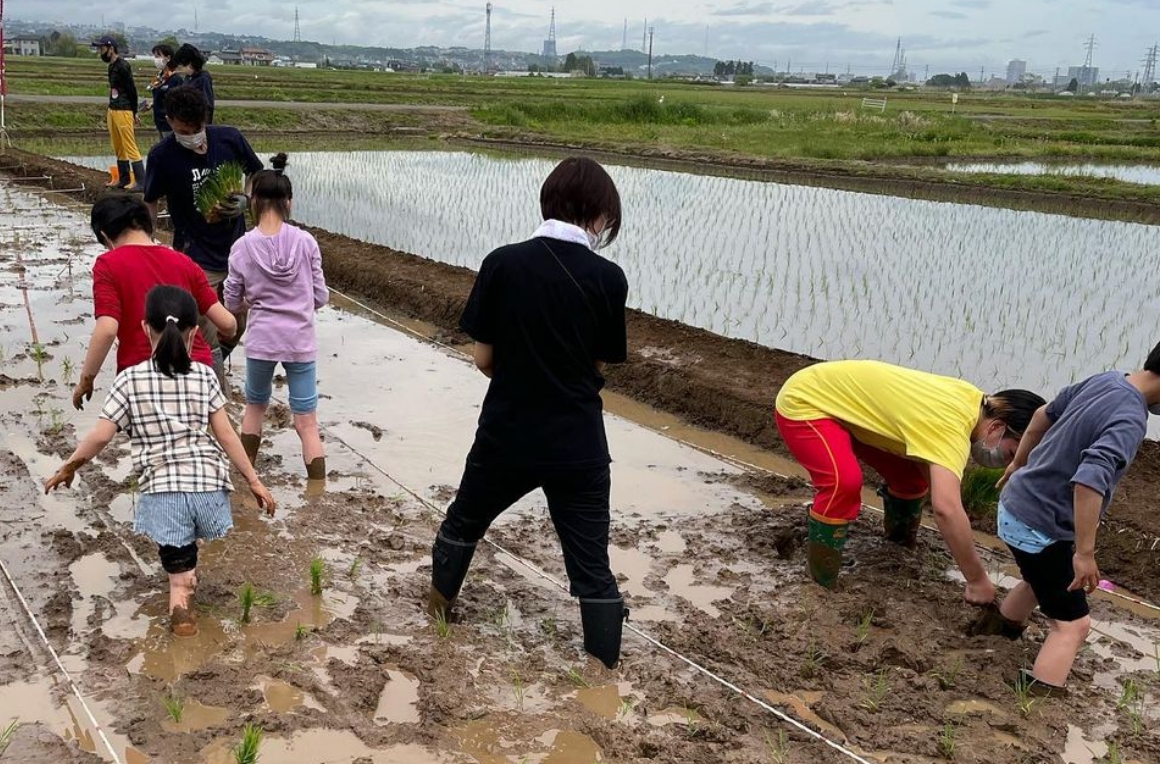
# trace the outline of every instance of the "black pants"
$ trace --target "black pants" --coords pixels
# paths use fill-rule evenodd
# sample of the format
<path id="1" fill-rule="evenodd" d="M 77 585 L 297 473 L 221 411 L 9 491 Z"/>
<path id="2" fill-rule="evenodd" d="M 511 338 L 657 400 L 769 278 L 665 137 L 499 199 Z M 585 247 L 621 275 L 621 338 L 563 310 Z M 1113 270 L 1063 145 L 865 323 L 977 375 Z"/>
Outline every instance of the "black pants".
<path id="1" fill-rule="evenodd" d="M 537 488 L 542 488 L 547 499 L 550 515 L 561 544 L 572 596 L 587 599 L 616 599 L 620 597 L 615 577 L 611 571 L 608 552 L 610 528 L 610 470 L 608 466 L 580 469 L 536 469 L 484 466 L 468 460 L 456 498 L 439 530 L 446 539 L 466 543 L 478 543 L 496 518 L 520 499 Z"/>
<path id="2" fill-rule="evenodd" d="M 1075 576 L 1073 561 L 1075 546 L 1073 541 L 1060 541 L 1035 554 L 1028 553 L 1008 545 L 1017 563 L 1024 581 L 1029 584 L 1039 604 L 1039 609 L 1046 617 L 1056 621 L 1073 622 L 1088 616 L 1090 611 L 1085 590 L 1067 591 Z"/>
<path id="3" fill-rule="evenodd" d="M 158 547 L 159 556 L 163 569 L 169 574 L 180 574 L 196 569 L 198 562 L 198 547 L 196 542 L 189 545 L 181 547 L 162 545 Z"/>

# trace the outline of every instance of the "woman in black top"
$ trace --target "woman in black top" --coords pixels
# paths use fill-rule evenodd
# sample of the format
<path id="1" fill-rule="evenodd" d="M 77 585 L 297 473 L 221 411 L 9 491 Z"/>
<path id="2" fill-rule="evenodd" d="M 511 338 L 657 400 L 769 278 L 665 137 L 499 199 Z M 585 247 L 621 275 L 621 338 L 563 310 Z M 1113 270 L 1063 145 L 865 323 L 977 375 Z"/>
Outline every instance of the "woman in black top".
<path id="1" fill-rule="evenodd" d="M 185 77 L 184 85 L 194 87 L 203 93 L 208 104 L 206 124 L 214 124 L 215 99 L 212 78 L 204 69 L 207 58 L 194 46 L 187 43 L 180 46 L 174 54 L 171 62 L 173 69 Z"/>
<path id="2" fill-rule="evenodd" d="M 172 132 L 172 127 L 167 123 L 165 107 L 165 96 L 169 90 L 183 84 L 184 78 L 174 70 L 175 66 L 173 62 L 174 50 L 168 44 L 159 44 L 152 49 L 155 65 L 158 69 L 158 73 L 148 88 L 153 98 L 144 107 L 144 111 L 152 111 L 155 125 L 162 139 Z"/>
<path id="3" fill-rule="evenodd" d="M 586 651 L 611 668 L 618 662 L 625 608 L 609 563 L 610 497 L 610 464 L 601 397 L 603 364 L 626 361 L 625 306 L 628 286 L 622 269 L 595 252 L 617 238 L 622 210 L 617 189 L 607 172 L 593 160 L 573 158 L 560 163 L 541 189 L 541 209 L 545 222 L 531 240 L 497 249 L 484 260 L 461 320 L 461 328 L 474 339 L 475 366 L 492 380 L 482 406 L 476 435 L 455 500 L 434 541 L 432 585 L 427 609 L 434 618 L 446 617 L 462 585 L 476 546 L 493 521 L 523 496 L 541 487 L 561 544 L 572 595 L 579 598 Z"/>

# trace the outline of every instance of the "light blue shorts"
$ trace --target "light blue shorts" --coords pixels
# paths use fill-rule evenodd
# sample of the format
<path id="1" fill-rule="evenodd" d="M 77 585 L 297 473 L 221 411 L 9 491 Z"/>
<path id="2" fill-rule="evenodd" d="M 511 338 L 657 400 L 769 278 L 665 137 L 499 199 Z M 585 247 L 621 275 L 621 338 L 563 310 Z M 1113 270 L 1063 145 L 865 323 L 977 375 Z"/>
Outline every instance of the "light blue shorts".
<path id="1" fill-rule="evenodd" d="M 1000 503 L 998 508 L 997 523 L 999 538 L 1012 547 L 1028 554 L 1038 554 L 1054 544 L 1056 540 L 1037 530 L 1032 528 L 1016 518 Z"/>
<path id="2" fill-rule="evenodd" d="M 289 403 L 292 413 L 300 415 L 310 414 L 316 412 L 318 397 L 316 379 L 316 362 L 281 362 L 286 374 L 289 391 Z M 247 358 L 245 391 L 247 403 L 257 405 L 268 405 L 271 398 L 274 373 L 279 362 L 253 359 Z"/>
<path id="3" fill-rule="evenodd" d="M 228 491 L 221 490 L 209 492 L 170 492 L 142 494 L 138 499 L 135 515 L 134 528 L 136 532 L 146 536 L 159 545 L 179 547 L 187 546 L 199 539 L 212 540 L 224 537 L 233 526 L 231 506 Z"/>

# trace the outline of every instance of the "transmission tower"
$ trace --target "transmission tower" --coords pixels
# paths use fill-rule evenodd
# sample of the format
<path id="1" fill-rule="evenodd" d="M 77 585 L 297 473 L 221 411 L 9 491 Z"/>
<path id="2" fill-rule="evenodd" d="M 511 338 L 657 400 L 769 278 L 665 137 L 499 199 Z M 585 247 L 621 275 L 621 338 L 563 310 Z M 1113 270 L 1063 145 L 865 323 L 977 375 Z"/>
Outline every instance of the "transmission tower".
<path id="1" fill-rule="evenodd" d="M 627 50 L 628 21 L 626 17 L 624 21 L 623 33 L 622 46 L 621 50 Z"/>
<path id="2" fill-rule="evenodd" d="M 1089 70 L 1093 67 L 1093 61 L 1094 51 L 1098 44 L 1097 39 L 1093 33 L 1084 44 L 1086 54 L 1083 68 Z"/>
<path id="3" fill-rule="evenodd" d="M 493 3 L 486 3 L 486 21 L 485 32 L 484 55 L 484 72 L 492 72 L 492 29 L 491 24 Z"/>
<path id="4" fill-rule="evenodd" d="M 295 12 L 293 39 L 295 43 L 301 42 L 301 34 L 300 23 L 299 10 L 296 6 Z"/>
<path id="5" fill-rule="evenodd" d="M 1142 86 L 1145 91 L 1151 91 L 1153 83 L 1156 81 L 1157 64 L 1160 59 L 1160 45 L 1155 45 L 1148 50 L 1144 63 Z"/>
<path id="6" fill-rule="evenodd" d="M 902 61 L 902 56 L 903 56 L 901 44 L 901 38 L 898 38 L 896 49 L 891 67 L 890 74 L 893 75 L 899 71 Z"/>
<path id="7" fill-rule="evenodd" d="M 556 34 L 556 17 L 554 6 L 551 10 L 549 34 L 547 39 L 544 41 L 543 56 L 545 58 L 554 59 L 558 58 Z"/>
<path id="8" fill-rule="evenodd" d="M 647 29 L 648 41 L 648 79 L 652 80 L 653 39 L 655 30 L 652 26 Z"/>

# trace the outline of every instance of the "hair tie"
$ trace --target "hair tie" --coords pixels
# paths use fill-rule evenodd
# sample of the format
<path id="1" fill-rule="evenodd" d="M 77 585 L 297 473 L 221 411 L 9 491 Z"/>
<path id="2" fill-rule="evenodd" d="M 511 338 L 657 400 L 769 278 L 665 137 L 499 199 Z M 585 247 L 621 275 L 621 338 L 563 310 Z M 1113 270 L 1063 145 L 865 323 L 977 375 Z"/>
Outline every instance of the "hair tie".
<path id="1" fill-rule="evenodd" d="M 171 322 L 175 324 L 179 324 L 180 323 L 178 318 L 174 316 L 170 315 L 166 317 L 166 321 L 167 323 Z"/>

